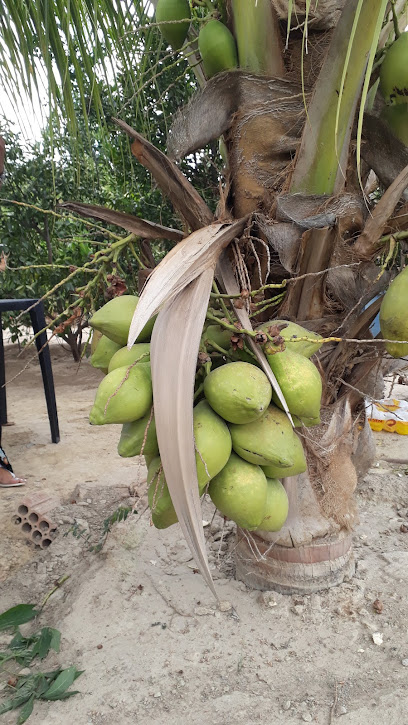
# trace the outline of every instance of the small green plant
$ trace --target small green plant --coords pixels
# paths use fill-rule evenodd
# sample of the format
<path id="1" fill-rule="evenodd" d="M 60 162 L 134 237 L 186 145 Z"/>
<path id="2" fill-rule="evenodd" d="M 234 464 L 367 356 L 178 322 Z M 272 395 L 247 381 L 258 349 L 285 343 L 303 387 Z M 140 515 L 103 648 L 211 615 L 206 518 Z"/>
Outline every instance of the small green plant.
<path id="1" fill-rule="evenodd" d="M 67 690 L 83 671 L 77 670 L 75 666 L 62 669 L 58 668 L 48 672 L 40 672 L 21 675 L 6 669 L 6 663 L 14 661 L 17 665 L 27 667 L 37 657 L 41 660 L 45 658 L 52 649 L 58 653 L 60 649 L 60 631 L 49 627 L 44 627 L 30 635 L 26 636 L 20 632 L 19 625 L 26 623 L 34 619 L 39 613 L 34 604 L 20 604 L 0 614 L 0 630 L 14 629 L 14 634 L 7 648 L 0 652 L 0 673 L 5 672 L 9 675 L 6 691 L 10 695 L 0 705 L 0 715 L 21 707 L 16 725 L 20 725 L 28 720 L 33 710 L 35 700 L 45 700 L 49 701 L 67 699 L 78 692 Z"/>
<path id="2" fill-rule="evenodd" d="M 135 514 L 139 513 L 131 506 L 120 506 L 108 517 L 103 521 L 103 525 L 99 540 L 96 544 L 89 545 L 88 550 L 98 554 L 101 551 L 105 544 L 113 525 L 127 519 L 129 515 L 133 513 Z M 76 521 L 71 528 L 63 535 L 66 536 L 71 533 L 76 539 L 83 538 L 87 544 L 91 539 L 91 534 L 87 528 L 80 526 Z"/>

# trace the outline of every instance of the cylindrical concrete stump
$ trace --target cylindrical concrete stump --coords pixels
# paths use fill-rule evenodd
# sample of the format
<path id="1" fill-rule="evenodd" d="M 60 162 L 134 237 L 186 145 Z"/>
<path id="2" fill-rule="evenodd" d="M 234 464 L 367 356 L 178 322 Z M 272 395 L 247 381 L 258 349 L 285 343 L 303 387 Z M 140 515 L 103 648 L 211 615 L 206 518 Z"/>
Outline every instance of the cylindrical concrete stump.
<path id="1" fill-rule="evenodd" d="M 283 479 L 289 502 L 289 515 L 281 530 L 274 532 L 263 531 L 251 532 L 238 529 L 235 553 L 236 577 L 250 587 L 264 591 L 273 590 L 289 594 L 307 594 L 338 585 L 353 575 L 355 568 L 352 553 L 352 533 L 334 521 L 323 515 L 307 472 Z"/>
<path id="2" fill-rule="evenodd" d="M 265 541 L 255 534 L 237 529 L 237 545 L 235 550 L 236 578 L 252 588 L 264 591 L 273 590 L 287 594 L 307 594 L 340 584 L 354 573 L 355 566 L 352 551 L 352 538 L 350 533 L 341 533 L 328 538 L 314 539 L 311 544 L 294 548 L 282 546 L 278 544 Z"/>

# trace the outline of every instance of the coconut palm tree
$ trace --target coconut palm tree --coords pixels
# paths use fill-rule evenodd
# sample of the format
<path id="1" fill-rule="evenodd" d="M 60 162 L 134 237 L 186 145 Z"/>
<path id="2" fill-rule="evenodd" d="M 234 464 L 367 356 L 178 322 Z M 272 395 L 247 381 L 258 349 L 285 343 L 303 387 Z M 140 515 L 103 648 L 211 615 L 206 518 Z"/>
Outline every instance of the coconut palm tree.
<path id="1" fill-rule="evenodd" d="M 179 520 L 209 586 L 213 586 L 205 554 L 196 476 L 192 414 L 197 355 L 209 303 L 222 311 L 224 327 L 231 326 L 267 374 L 279 398 L 281 391 L 262 351 L 256 325 L 272 318 L 294 320 L 326 340 L 316 360 L 323 382 L 321 426 L 300 429 L 309 472 L 284 480 L 291 506 L 287 523 L 279 533 L 256 535 L 238 531 L 237 574 L 252 586 L 308 591 L 340 582 L 350 564 L 352 527 L 355 515 L 353 493 L 366 461 L 355 452 L 369 452 L 370 438 L 361 403 L 365 395 L 374 395 L 383 371 L 394 364 L 384 353 L 384 346 L 370 333 L 396 260 L 403 264 L 408 224 L 408 149 L 380 117 L 383 102 L 378 92 L 378 69 L 387 47 L 407 24 L 405 0 L 197 0 L 192 3 L 194 21 L 174 62 L 180 62 L 181 77 L 189 64 L 197 79 L 197 94 L 187 107 L 179 110 L 169 130 L 167 157 L 140 134 L 139 120 L 145 116 L 143 89 L 160 71 L 160 62 L 147 70 L 140 52 L 157 52 L 158 35 L 151 9 L 158 3 L 74 0 L 71 4 L 0 0 L 2 45 L 1 83 L 17 98 L 16 74 L 26 90 L 36 91 L 35 69 L 40 54 L 48 75 L 50 102 L 63 107 L 74 133 L 75 119 L 72 112 L 71 79 L 75 75 L 82 94 L 84 115 L 91 98 L 96 109 L 103 109 L 93 69 L 107 73 L 109 65 L 126 71 L 139 99 L 134 129 L 117 119 L 119 125 L 132 141 L 131 152 L 145 166 L 180 216 L 185 237 L 153 272 L 142 295 L 130 330 L 131 343 L 151 315 L 161 309 L 152 339 L 152 368 L 156 424 L 164 472 Z M 218 208 L 215 215 L 180 170 L 176 162 L 221 137 L 226 165 Z M 238 67 L 210 76 L 198 52 L 197 33 L 209 17 L 221 19 L 230 29 L 237 47 Z M 135 57 L 122 42 L 130 17 L 138 40 Z M 91 210 L 96 217 L 108 219 L 106 211 Z M 386 192 L 380 198 L 371 192 L 379 187 Z M 134 227 L 143 238 L 147 227 Z M 268 340 L 276 343 L 279 329 Z M 201 359 L 205 374 L 208 359 Z"/>

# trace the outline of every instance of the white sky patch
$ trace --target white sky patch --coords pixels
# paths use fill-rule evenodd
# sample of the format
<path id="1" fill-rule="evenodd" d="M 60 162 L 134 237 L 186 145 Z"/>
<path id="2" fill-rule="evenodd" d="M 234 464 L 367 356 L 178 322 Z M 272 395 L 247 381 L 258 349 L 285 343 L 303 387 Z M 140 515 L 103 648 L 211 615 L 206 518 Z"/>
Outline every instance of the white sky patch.
<path id="1" fill-rule="evenodd" d="M 22 83 L 18 83 L 19 89 L 17 102 L 12 98 L 8 88 L 0 89 L 0 134 L 5 120 L 11 124 L 11 131 L 21 134 L 26 142 L 41 141 L 42 133 L 46 126 L 49 114 L 49 106 L 46 73 L 40 59 L 36 68 L 36 76 L 39 89 L 38 95 L 34 88 L 32 100 L 25 90 Z M 120 68 L 113 58 L 108 58 L 105 68 L 105 73 L 101 68 L 95 68 L 97 78 L 102 79 L 109 84 L 114 82 L 116 73 Z M 148 17 L 152 17 L 157 0 L 142 0 L 144 11 Z M 122 2 L 123 8 L 129 12 L 128 3 Z"/>

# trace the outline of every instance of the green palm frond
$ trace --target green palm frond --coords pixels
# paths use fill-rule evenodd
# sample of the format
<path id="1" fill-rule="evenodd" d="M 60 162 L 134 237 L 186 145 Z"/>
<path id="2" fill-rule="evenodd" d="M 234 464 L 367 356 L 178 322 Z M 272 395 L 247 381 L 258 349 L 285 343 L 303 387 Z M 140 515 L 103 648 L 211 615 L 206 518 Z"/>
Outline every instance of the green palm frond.
<path id="1" fill-rule="evenodd" d="M 139 0 L 133 3 L 124 3 L 119 0 L 21 0 L 0 0 L 0 86 L 17 109 L 22 92 L 32 99 L 38 96 L 44 79 L 47 86 L 50 109 L 59 117 L 66 121 L 69 132 L 74 136 L 77 128 L 76 115 L 79 111 L 86 120 L 91 109 L 100 124 L 104 125 L 107 103 L 117 112 L 120 100 L 106 97 L 100 90 L 101 83 L 108 88 L 116 81 L 119 74 L 126 74 L 126 84 L 136 99 L 138 95 L 138 77 L 146 73 L 151 62 L 151 53 L 160 53 L 161 41 L 152 43 L 152 34 L 158 30 L 151 26 L 154 5 L 148 0 Z M 141 110 L 143 98 L 138 99 L 135 107 Z M 80 109 L 76 108 L 80 99 Z"/>

